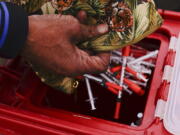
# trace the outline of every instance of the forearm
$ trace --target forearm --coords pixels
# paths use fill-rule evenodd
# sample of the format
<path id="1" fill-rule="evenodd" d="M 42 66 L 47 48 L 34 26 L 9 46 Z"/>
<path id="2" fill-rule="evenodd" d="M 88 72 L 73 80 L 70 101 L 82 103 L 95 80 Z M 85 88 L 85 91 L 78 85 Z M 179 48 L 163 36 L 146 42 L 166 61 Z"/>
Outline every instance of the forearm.
<path id="1" fill-rule="evenodd" d="M 20 52 L 24 45 L 27 37 L 28 31 L 28 18 L 27 14 L 24 10 L 23 8 L 11 3 L 1 2 L 0 3 L 0 56 L 6 58 L 12 58 L 16 56 Z"/>
<path id="2" fill-rule="evenodd" d="M 27 37 L 28 31 L 28 15 L 29 13 L 33 13 L 39 10 L 43 4 L 47 2 L 47 0 L 0 0 L 0 25 L 0 40 L 3 40 L 1 41 L 0 42 L 0 56 L 4 58 L 13 58 L 17 55 L 19 54 L 25 43 Z"/>

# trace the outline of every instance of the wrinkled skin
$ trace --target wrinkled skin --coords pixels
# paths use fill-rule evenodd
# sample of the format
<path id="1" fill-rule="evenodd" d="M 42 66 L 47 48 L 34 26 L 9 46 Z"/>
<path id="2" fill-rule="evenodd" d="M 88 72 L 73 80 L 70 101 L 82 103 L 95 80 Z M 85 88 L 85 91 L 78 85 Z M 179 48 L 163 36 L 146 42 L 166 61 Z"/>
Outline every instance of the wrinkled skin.
<path id="1" fill-rule="evenodd" d="M 38 64 L 44 68 L 48 70 L 52 71 L 60 75 L 71 76 L 81 75 L 85 73 L 95 73 L 105 71 L 109 63 L 109 59 L 110 53 L 100 53 L 96 55 L 92 56 L 88 53 L 78 48 L 75 44 L 89 39 L 93 37 L 101 35 L 108 32 L 108 26 L 105 24 L 101 24 L 97 26 L 89 26 L 82 24 L 85 20 L 86 16 L 84 12 L 80 12 L 77 17 L 78 19 L 72 16 L 68 15 L 34 15 L 29 17 L 29 33 L 26 45 L 23 51 L 22 55 L 29 61 L 34 64 Z"/>

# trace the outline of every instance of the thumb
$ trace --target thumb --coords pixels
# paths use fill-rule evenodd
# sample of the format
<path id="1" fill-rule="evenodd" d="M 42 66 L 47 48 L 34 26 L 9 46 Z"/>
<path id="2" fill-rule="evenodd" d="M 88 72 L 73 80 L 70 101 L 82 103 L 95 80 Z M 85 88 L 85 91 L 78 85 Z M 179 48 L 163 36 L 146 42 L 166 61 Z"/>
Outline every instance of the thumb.
<path id="1" fill-rule="evenodd" d="M 81 23 L 81 27 L 79 32 L 76 36 L 78 41 L 85 41 L 94 37 L 96 37 L 104 34 L 108 32 L 109 30 L 108 25 L 106 24 L 101 24 L 94 26 L 91 25 L 91 26 L 86 25 L 82 24 Z"/>

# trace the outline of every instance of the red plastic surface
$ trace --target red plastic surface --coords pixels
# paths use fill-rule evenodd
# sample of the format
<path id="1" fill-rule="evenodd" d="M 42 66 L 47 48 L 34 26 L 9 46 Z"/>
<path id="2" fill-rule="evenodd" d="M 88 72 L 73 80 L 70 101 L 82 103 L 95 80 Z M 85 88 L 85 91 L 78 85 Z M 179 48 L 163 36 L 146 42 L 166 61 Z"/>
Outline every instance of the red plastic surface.
<path id="1" fill-rule="evenodd" d="M 160 46 L 159 53 L 150 87 L 146 105 L 143 119 L 141 125 L 137 127 L 134 127 L 105 120 L 98 118 L 88 116 L 70 112 L 61 110 L 62 109 L 49 108 L 43 104 L 43 99 L 47 92 L 52 90 L 51 88 L 41 83 L 38 77 L 27 67 L 20 63 L 18 57 L 15 61 L 10 62 L 6 68 L 0 66 L 0 102 L 3 104 L 0 104 L 0 133 L 10 135 L 50 135 L 71 134 L 75 134 L 79 135 L 83 134 L 88 135 L 88 134 L 97 135 L 161 135 L 171 135 L 165 129 L 162 121 L 154 117 L 156 103 L 159 98 L 166 99 L 168 94 L 168 84 L 162 84 L 162 78 L 164 65 L 167 61 L 168 47 L 170 38 L 172 35 L 177 36 L 180 29 L 180 13 L 165 11 L 160 11 L 164 19 L 164 25 L 156 32 L 148 37 L 148 39 L 155 39 L 161 41 Z"/>

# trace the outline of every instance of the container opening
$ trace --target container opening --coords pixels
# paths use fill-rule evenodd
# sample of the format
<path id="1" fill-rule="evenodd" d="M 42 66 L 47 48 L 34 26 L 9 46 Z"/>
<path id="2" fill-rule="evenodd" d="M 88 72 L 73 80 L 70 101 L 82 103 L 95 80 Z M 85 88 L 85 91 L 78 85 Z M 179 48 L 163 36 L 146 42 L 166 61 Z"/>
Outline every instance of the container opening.
<path id="1" fill-rule="evenodd" d="M 117 95 L 115 95 L 98 84 L 96 82 L 90 81 L 94 97 L 96 98 L 95 103 L 97 110 L 91 111 L 89 102 L 87 102 L 88 96 L 85 84 L 86 83 L 82 80 L 75 94 L 73 95 L 67 95 L 61 92 L 45 86 L 46 90 L 43 90 L 44 84 L 40 83 L 37 80 L 35 76 L 34 77 L 26 64 L 21 64 L 25 62 L 23 62 L 17 58 L 16 60 L 6 63 L 7 67 L 2 66 L 0 69 L 1 74 L 0 75 L 0 102 L 6 104 L 16 107 L 22 108 L 26 108 L 24 102 L 29 102 L 37 106 L 53 108 L 72 112 L 76 112 L 76 113 L 95 117 L 110 121 L 112 121 L 133 126 L 137 126 L 141 125 L 141 123 L 145 109 L 146 104 L 153 75 L 154 68 L 151 68 L 153 74 L 149 75 L 146 75 L 149 79 L 146 86 L 141 88 L 146 91 L 143 96 L 139 96 L 134 93 L 130 96 L 127 92 L 123 92 L 122 101 L 122 105 L 120 115 L 120 119 L 116 120 L 113 117 L 116 103 L 116 99 Z M 144 51 L 150 52 L 155 50 L 159 50 L 161 42 L 159 40 L 151 38 L 147 38 L 131 47 L 134 48 L 141 48 L 139 52 L 133 56 L 138 57 L 145 53 Z M 36 91 L 41 91 L 37 96 Z"/>

